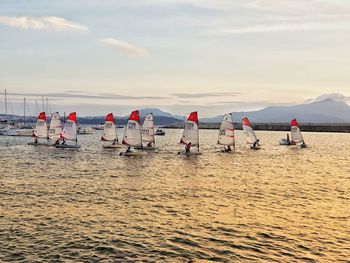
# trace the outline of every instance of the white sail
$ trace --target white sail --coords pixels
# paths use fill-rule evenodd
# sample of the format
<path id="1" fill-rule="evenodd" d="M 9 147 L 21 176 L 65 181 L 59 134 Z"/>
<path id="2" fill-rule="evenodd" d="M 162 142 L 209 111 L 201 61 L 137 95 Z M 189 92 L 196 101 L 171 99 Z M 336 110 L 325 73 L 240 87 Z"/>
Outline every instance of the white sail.
<path id="1" fill-rule="evenodd" d="M 304 140 L 301 131 L 299 127 L 299 125 L 296 119 L 293 119 L 291 123 L 291 142 L 294 143 L 299 143 L 304 142 Z"/>
<path id="2" fill-rule="evenodd" d="M 61 134 L 63 139 L 67 140 L 71 140 L 76 141 L 77 139 L 77 128 L 76 117 L 76 113 L 74 112 L 72 113 L 70 113 L 64 126 L 63 131 Z"/>
<path id="3" fill-rule="evenodd" d="M 144 142 L 150 143 L 149 142 L 153 143 L 155 142 L 154 133 L 154 126 L 153 115 L 154 114 L 150 113 L 148 114 L 147 114 L 143 123 L 141 131 L 142 139 L 143 143 Z"/>
<path id="4" fill-rule="evenodd" d="M 117 141 L 117 136 L 115 122 L 114 117 L 112 113 L 111 113 L 107 115 L 106 118 L 104 126 L 103 134 L 102 135 L 101 140 L 106 141 Z"/>
<path id="5" fill-rule="evenodd" d="M 234 146 L 235 144 L 234 130 L 234 126 L 231 113 L 227 113 L 229 114 L 225 114 L 221 123 L 218 139 L 218 144 L 225 145 Z"/>
<path id="6" fill-rule="evenodd" d="M 180 143 L 188 145 L 190 142 L 192 146 L 198 146 L 199 148 L 199 137 L 198 120 L 198 116 L 197 112 L 192 112 L 189 116 L 185 124 L 185 126 L 182 137 Z"/>
<path id="7" fill-rule="evenodd" d="M 48 138 L 48 129 L 46 120 L 46 116 L 45 112 L 41 112 L 38 117 L 36 125 L 34 129 L 34 136 L 38 138 Z"/>
<path id="8" fill-rule="evenodd" d="M 252 127 L 248 118 L 244 118 L 242 121 L 243 132 L 245 133 L 246 139 L 249 144 L 254 144 L 258 140 L 254 131 Z"/>
<path id="9" fill-rule="evenodd" d="M 54 112 L 51 118 L 49 132 L 49 138 L 53 140 L 55 140 L 59 139 L 62 132 L 62 122 L 58 112 L 55 113 Z"/>
<path id="10" fill-rule="evenodd" d="M 141 134 L 141 128 L 139 114 L 138 110 L 132 112 L 130 116 L 126 127 L 125 128 L 124 134 L 123 141 L 122 143 L 130 146 L 137 147 L 142 147 Z"/>

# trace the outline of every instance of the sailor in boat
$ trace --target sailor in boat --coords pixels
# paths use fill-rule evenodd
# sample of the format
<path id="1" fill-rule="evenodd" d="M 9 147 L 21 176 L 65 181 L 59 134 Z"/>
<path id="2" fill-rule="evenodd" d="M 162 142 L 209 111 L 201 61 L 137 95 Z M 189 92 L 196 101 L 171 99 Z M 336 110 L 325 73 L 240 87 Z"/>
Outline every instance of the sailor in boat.
<path id="1" fill-rule="evenodd" d="M 152 146 L 152 142 L 149 142 L 147 145 L 148 148 L 151 148 Z"/>
<path id="2" fill-rule="evenodd" d="M 59 140 L 56 140 L 54 144 L 55 145 L 59 145 Z"/>
<path id="3" fill-rule="evenodd" d="M 131 147 L 129 146 L 126 151 L 126 153 L 131 153 Z"/>
<path id="4" fill-rule="evenodd" d="M 64 138 L 63 141 L 61 145 L 66 145 L 66 142 Z"/>
<path id="5" fill-rule="evenodd" d="M 291 145 L 291 143 L 290 138 L 288 132 L 287 135 L 287 141 L 286 139 L 287 145 Z"/>
<path id="6" fill-rule="evenodd" d="M 257 149 L 258 145 L 259 147 L 259 141 L 261 140 L 257 139 L 253 144 L 251 148 L 253 149 Z"/>
<path id="7" fill-rule="evenodd" d="M 186 144 L 185 148 L 185 152 L 186 154 L 190 154 L 190 149 L 192 146 L 191 142 L 187 143 L 189 144 Z"/>
<path id="8" fill-rule="evenodd" d="M 114 138 L 112 145 L 116 145 L 117 144 L 117 140 L 115 139 Z"/>
<path id="9" fill-rule="evenodd" d="M 231 145 L 227 145 L 227 147 L 225 144 L 225 147 L 223 151 L 224 152 L 231 152 L 232 150 L 230 146 Z"/>
<path id="10" fill-rule="evenodd" d="M 38 144 L 38 139 L 36 138 L 35 137 L 34 144 Z"/>
<path id="11" fill-rule="evenodd" d="M 303 141 L 301 145 L 299 146 L 302 148 L 306 148 L 307 147 L 304 141 Z"/>

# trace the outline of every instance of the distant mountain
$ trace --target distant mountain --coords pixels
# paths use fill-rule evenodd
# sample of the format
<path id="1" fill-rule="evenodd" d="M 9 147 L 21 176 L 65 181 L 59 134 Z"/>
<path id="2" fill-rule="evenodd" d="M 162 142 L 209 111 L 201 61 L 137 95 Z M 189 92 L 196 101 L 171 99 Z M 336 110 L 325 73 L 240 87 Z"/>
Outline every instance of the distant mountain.
<path id="1" fill-rule="evenodd" d="M 278 106 L 268 107 L 259 111 L 243 112 L 233 112 L 234 121 L 239 122 L 244 117 L 248 117 L 253 122 L 267 122 L 282 123 L 289 122 L 291 119 L 296 118 L 301 122 L 308 123 L 350 123 L 350 107 L 347 103 L 348 98 L 347 97 L 323 95 L 323 97 L 319 97 L 311 102 L 293 106 Z M 201 119 L 202 122 L 220 122 L 222 118 L 222 115 L 211 118 Z"/>

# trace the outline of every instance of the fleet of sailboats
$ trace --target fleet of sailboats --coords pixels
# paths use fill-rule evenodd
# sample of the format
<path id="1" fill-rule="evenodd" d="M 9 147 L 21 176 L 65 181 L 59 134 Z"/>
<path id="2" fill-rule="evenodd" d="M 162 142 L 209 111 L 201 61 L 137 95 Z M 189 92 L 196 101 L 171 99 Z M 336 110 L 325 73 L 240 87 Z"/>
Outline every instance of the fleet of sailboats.
<path id="1" fill-rule="evenodd" d="M 109 142 L 109 144 L 103 144 L 103 148 L 119 149 L 117 148 L 127 147 L 126 152 L 119 154 L 128 156 L 139 155 L 144 155 L 146 150 L 155 150 L 156 146 L 155 135 L 165 135 L 164 129 L 155 131 L 154 126 L 154 118 L 152 113 L 147 114 L 144 119 L 142 127 L 140 123 L 140 115 L 138 109 L 131 113 L 124 131 L 122 143 L 118 142 L 117 130 L 113 113 L 107 114 L 103 128 L 103 132 L 100 140 L 104 142 Z M 44 111 L 39 113 L 34 130 L 30 130 L 34 141 L 28 144 L 38 146 L 54 146 L 57 148 L 71 148 L 76 149 L 80 148 L 77 137 L 78 131 L 76 112 L 70 113 L 64 125 L 58 111 L 52 114 L 49 127 L 47 122 L 46 113 Z M 177 152 L 180 155 L 199 155 L 203 153 L 200 151 L 198 119 L 198 114 L 196 111 L 190 113 L 186 119 L 180 143 L 185 146 L 185 150 Z M 235 135 L 235 131 L 232 113 L 226 113 L 223 117 L 220 125 L 217 144 L 225 147 L 220 152 L 230 152 L 235 149 L 236 144 Z M 299 145 L 304 149 L 306 145 L 297 120 L 294 118 L 291 122 L 291 133 L 287 135 L 287 139 L 281 139 L 279 145 Z M 242 126 L 247 142 L 252 149 L 260 149 L 260 141 L 257 137 L 253 128 L 248 118 L 242 118 Z M 2 135 L 12 135 L 14 129 L 10 129 Z M 5 90 L 5 107 L 7 115 L 7 93 Z M 74 144 L 67 142 L 76 142 Z"/>

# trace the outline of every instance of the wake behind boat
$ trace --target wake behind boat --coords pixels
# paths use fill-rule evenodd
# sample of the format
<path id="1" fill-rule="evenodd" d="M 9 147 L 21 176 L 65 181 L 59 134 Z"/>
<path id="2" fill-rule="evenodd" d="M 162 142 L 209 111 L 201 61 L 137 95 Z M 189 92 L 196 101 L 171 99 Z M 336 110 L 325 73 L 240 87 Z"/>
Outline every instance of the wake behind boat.
<path id="1" fill-rule="evenodd" d="M 180 142 L 180 144 L 184 144 L 185 145 L 185 149 L 184 151 L 180 151 L 179 150 L 178 155 L 185 155 L 189 156 L 194 155 L 200 155 L 203 153 L 199 152 L 199 137 L 198 120 L 198 116 L 197 112 L 192 112 L 187 119 Z M 192 147 L 196 147 L 198 151 L 193 151 L 192 153 L 191 149 Z"/>

